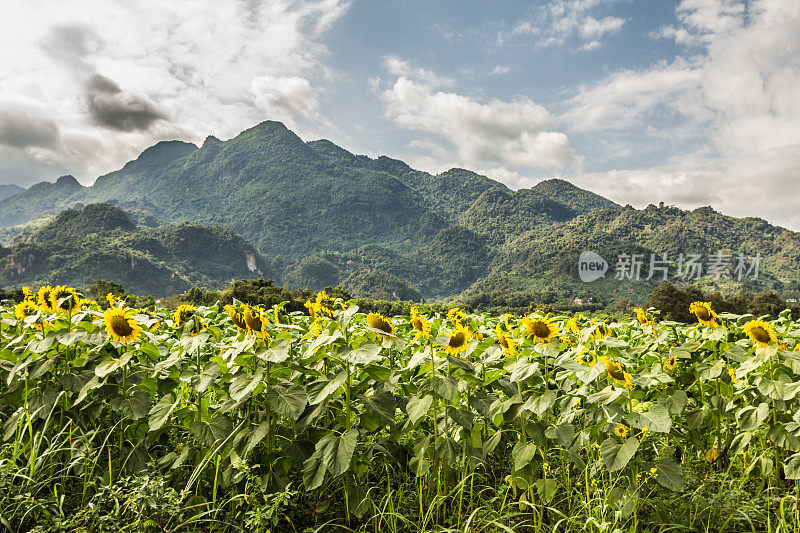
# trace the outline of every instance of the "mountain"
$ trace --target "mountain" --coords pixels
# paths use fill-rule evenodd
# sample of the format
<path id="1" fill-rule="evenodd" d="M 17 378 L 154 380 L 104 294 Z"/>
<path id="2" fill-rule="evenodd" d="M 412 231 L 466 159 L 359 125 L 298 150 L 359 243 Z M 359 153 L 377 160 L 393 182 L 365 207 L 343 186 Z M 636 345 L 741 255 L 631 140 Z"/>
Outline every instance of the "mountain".
<path id="1" fill-rule="evenodd" d="M 279 122 L 265 121 L 225 141 L 210 136 L 199 146 L 179 141 L 160 142 L 118 170 L 99 177 L 91 187 L 83 187 L 69 175 L 50 183 L 41 183 L 0 202 L 0 236 L 26 246 L 59 212 L 101 202 L 121 207 L 135 227 L 101 231 L 143 233 L 156 237 L 162 224 L 194 223 L 209 226 L 224 226 L 270 260 L 272 278 L 297 287 L 321 288 L 339 284 L 355 295 L 398 298 L 459 298 L 479 302 L 513 292 L 520 298 L 568 300 L 583 294 L 604 301 L 625 297 L 641 300 L 656 281 L 614 280 L 614 262 L 619 253 L 641 253 L 648 261 L 651 253 L 757 252 L 765 256 L 762 279 L 750 281 L 710 280 L 710 285 L 729 291 L 754 288 L 786 290 L 798 285 L 796 258 L 798 254 L 797 234 L 757 220 L 728 218 L 708 208 L 688 212 L 672 207 L 635 210 L 559 179 L 547 179 L 528 189 L 512 190 L 496 180 L 457 167 L 437 175 L 416 170 L 396 158 L 356 155 L 326 139 L 306 142 Z M 610 270 L 603 279 L 584 284 L 577 275 L 578 254 L 591 249 L 607 258 Z M 210 287 L 223 279 L 197 274 Z M 81 229 L 68 236 L 76 239 Z"/>
<path id="2" fill-rule="evenodd" d="M 254 247 L 228 228 L 203 226 L 195 223 L 187 223 L 149 228 L 137 227 L 123 209 L 105 204 L 91 204 L 80 210 L 66 210 L 41 227 L 20 235 L 11 247 L 0 247 L 0 280 L 4 286 L 63 284 L 86 288 L 97 279 L 108 279 L 122 283 L 128 290 L 140 294 L 166 295 L 184 291 L 193 286 L 223 287 L 232 280 L 257 276 L 275 276 L 266 260 Z"/>
<path id="3" fill-rule="evenodd" d="M 25 189 L 17 185 L 13 184 L 0 184 L 0 200 L 10 197 L 25 191 Z"/>

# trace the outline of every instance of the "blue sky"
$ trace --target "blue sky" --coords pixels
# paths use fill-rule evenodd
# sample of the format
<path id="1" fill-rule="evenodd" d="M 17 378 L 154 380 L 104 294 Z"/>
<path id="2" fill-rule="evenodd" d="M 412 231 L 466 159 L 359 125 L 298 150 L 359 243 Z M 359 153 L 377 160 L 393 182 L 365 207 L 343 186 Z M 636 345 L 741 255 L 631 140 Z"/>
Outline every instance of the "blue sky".
<path id="1" fill-rule="evenodd" d="M 536 2 L 285 0 L 226 2 L 213 6 L 198 0 L 111 2 L 30 0 L 11 2 L 0 22 L 0 182 L 26 185 L 70 172 L 85 184 L 120 166 L 156 141 L 176 138 L 200 143 L 209 134 L 225 139 L 265 119 L 281 120 L 306 140 L 325 137 L 356 153 L 393 156 L 434 174 L 455 166 L 476 170 L 518 189 L 557 176 L 616 200 L 639 207 L 662 201 L 689 209 L 707 204 L 734 216 L 758 216 L 800 230 L 800 77 L 800 3 L 795 0 L 553 0 Z"/>

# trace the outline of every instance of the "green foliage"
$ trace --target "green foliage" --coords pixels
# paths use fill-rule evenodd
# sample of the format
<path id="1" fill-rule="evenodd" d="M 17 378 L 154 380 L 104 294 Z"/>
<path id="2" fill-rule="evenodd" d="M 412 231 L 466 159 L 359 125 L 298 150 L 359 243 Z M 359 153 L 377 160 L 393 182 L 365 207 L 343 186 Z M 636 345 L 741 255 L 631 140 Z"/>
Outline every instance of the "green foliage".
<path id="1" fill-rule="evenodd" d="M 193 285 L 220 287 L 233 280 L 256 274 L 269 273 L 270 269 L 265 259 L 245 241 L 228 228 L 203 226 L 193 223 L 154 228 L 136 228 L 122 209 L 108 205 L 90 205 L 78 211 L 65 211 L 44 226 L 28 234 L 11 248 L 0 248 L 0 284 L 7 287 L 50 283 L 87 287 L 99 279 L 113 281 L 136 293 L 165 295 L 183 292 Z"/>

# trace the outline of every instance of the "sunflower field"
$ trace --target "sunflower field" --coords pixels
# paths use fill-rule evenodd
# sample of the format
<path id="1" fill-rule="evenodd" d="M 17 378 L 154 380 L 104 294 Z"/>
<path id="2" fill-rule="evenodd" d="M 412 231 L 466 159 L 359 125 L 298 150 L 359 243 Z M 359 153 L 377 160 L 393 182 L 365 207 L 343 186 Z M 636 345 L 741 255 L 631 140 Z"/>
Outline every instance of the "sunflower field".
<path id="1" fill-rule="evenodd" d="M 624 321 L 562 316 L 469 315 L 455 308 L 443 316 L 415 306 L 409 316 L 383 317 L 321 293 L 306 304 L 306 314 L 246 305 L 134 309 L 110 295 L 107 302 L 89 301 L 72 288 L 46 286 L 0 309 L 0 531 L 638 531 L 798 531 L 798 480 L 800 476 L 800 325 L 785 314 L 771 323 L 749 316 L 718 314 L 704 301 L 691 305 L 696 324 L 669 323 L 640 308 Z"/>

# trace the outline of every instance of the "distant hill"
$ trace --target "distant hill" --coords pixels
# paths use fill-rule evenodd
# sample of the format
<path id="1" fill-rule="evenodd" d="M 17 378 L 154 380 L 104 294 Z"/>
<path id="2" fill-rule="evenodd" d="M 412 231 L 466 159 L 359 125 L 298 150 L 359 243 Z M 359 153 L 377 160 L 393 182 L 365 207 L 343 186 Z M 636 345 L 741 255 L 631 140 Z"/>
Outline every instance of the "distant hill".
<path id="1" fill-rule="evenodd" d="M 25 191 L 25 189 L 17 185 L 13 184 L 0 184 L 0 200 L 10 197 Z"/>
<path id="2" fill-rule="evenodd" d="M 119 281 L 129 290 L 138 294 L 164 295 L 184 291 L 192 286 L 222 287 L 234 279 L 275 275 L 262 255 L 251 245 L 228 228 L 203 226 L 195 223 L 163 226 L 154 229 L 137 227 L 121 208 L 104 204 L 91 204 L 80 210 L 66 210 L 46 224 L 22 235 L 12 247 L 0 248 L 0 282 L 3 286 L 38 285 L 46 283 L 63 284 L 86 288 L 99 278 Z"/>
<path id="3" fill-rule="evenodd" d="M 229 228 L 269 260 L 275 281 L 299 287 L 319 288 L 340 284 L 354 295 L 399 298 L 467 298 L 477 301 L 485 294 L 530 292 L 532 300 L 544 294 L 566 301 L 581 295 L 605 301 L 628 296 L 640 300 L 654 285 L 647 281 L 613 280 L 613 261 L 620 253 L 642 252 L 649 262 L 650 253 L 713 253 L 722 250 L 763 253 L 765 269 L 761 280 L 736 283 L 724 279 L 700 281 L 727 291 L 756 288 L 780 290 L 799 287 L 797 234 L 759 220 L 728 218 L 707 208 L 690 212 L 671 207 L 634 210 L 559 179 L 547 179 L 528 189 L 512 190 L 500 182 L 468 170 L 455 168 L 437 175 L 419 171 L 394 158 L 356 155 L 326 139 L 305 142 L 279 122 L 266 121 L 225 141 L 210 136 L 200 147 L 179 141 L 160 142 L 120 169 L 98 178 L 89 188 L 67 175 L 52 183 L 40 183 L 0 202 L 0 237 L 17 239 L 18 247 L 44 237 L 37 228 L 62 211 L 102 202 L 123 208 L 137 228 L 101 231 L 159 234 L 141 227 L 190 222 Z M 612 263 L 610 272 L 601 280 L 583 284 L 577 276 L 577 257 L 582 250 L 595 250 Z M 203 274 L 208 286 L 226 281 Z M 75 227 L 70 240 L 90 230 Z"/>

